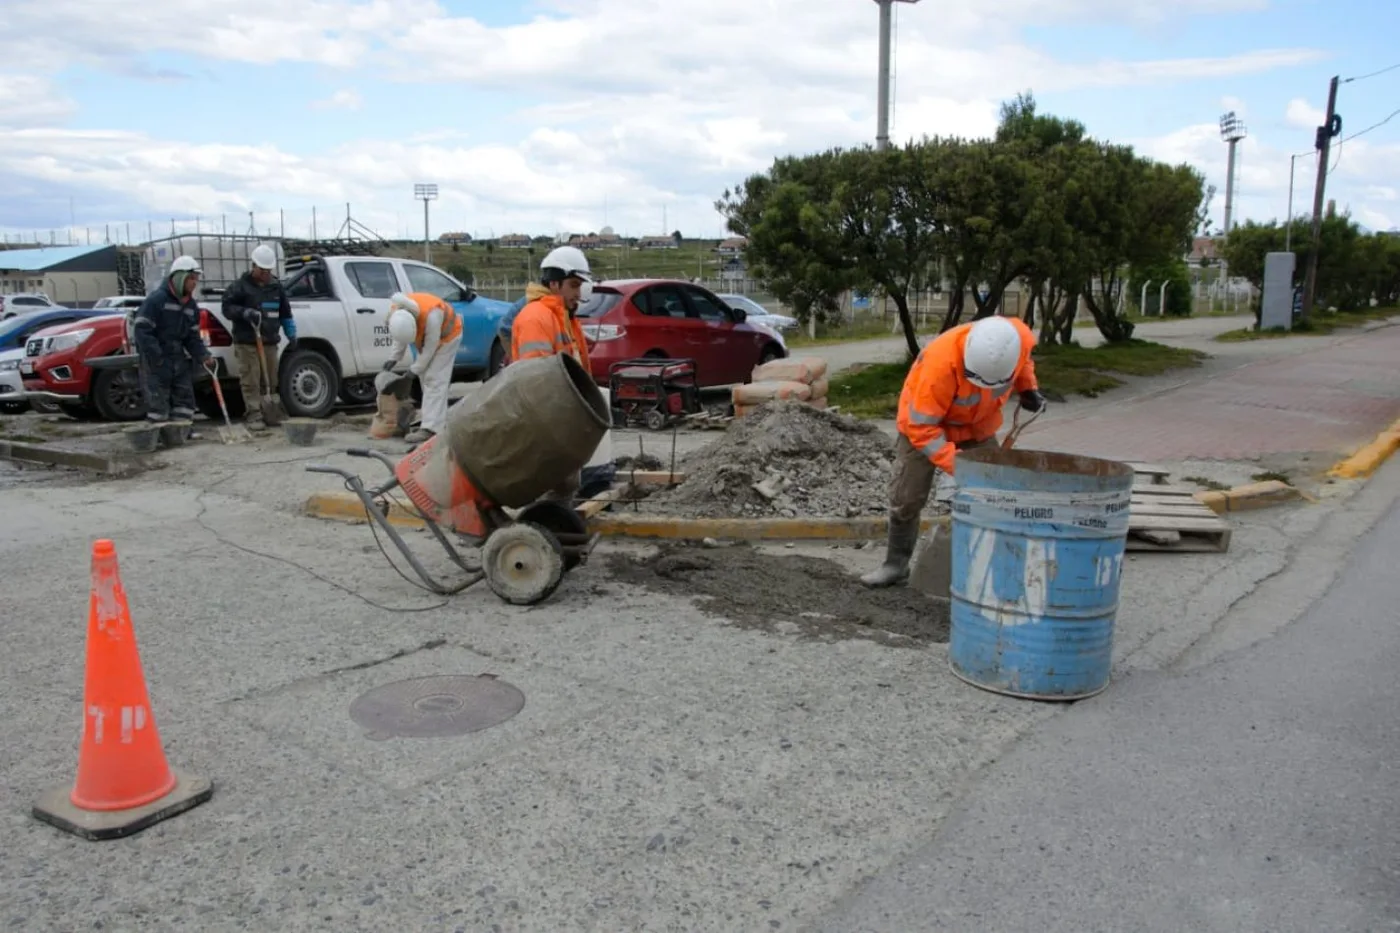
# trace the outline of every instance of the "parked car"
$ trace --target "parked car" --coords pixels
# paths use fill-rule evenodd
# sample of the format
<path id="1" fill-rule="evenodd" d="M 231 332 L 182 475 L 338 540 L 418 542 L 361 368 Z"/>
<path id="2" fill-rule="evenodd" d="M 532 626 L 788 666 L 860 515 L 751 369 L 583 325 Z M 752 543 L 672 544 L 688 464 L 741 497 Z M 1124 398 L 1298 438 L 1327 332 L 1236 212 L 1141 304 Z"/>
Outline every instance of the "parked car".
<path id="1" fill-rule="evenodd" d="M 610 365 L 623 360 L 644 357 L 693 358 L 696 362 L 698 382 L 704 388 L 747 382 L 755 366 L 787 355 L 786 343 L 778 332 L 766 326 L 748 322 L 745 310 L 731 308 L 705 288 L 680 279 L 632 279 L 605 281 L 594 286 L 592 297 L 575 312 L 588 343 L 592 377 L 599 385 L 608 386 Z M 509 347 L 509 326 L 502 330 L 502 342 Z"/>
<path id="2" fill-rule="evenodd" d="M 25 355 L 25 346 L 29 339 L 48 329 L 87 319 L 108 316 L 114 312 L 110 309 L 81 310 L 53 306 L 44 310 L 32 311 L 16 315 L 0 323 L 0 413 L 14 414 L 21 413 L 31 406 L 29 401 L 23 397 L 24 389 L 20 368 Z"/>
<path id="3" fill-rule="evenodd" d="M 731 308 L 745 310 L 748 322 L 761 323 L 780 332 L 795 331 L 800 324 L 796 318 L 771 312 L 764 306 L 746 296 L 728 293 L 721 293 L 716 295 Z"/>
<path id="4" fill-rule="evenodd" d="M 127 321 L 125 313 L 108 311 L 102 316 L 46 329 L 30 337 L 20 367 L 26 401 L 41 409 L 57 409 L 74 417 L 96 416 L 118 422 L 144 418 L 145 408 L 134 354 L 128 352 Z M 200 370 L 206 383 L 209 377 Z"/>
<path id="5" fill-rule="evenodd" d="M 8 320 L 18 315 L 38 310 L 55 309 L 65 309 L 51 300 L 45 293 L 18 293 L 7 295 L 0 295 L 0 321 Z"/>
<path id="6" fill-rule="evenodd" d="M 336 257 L 306 256 L 288 260 L 285 284 L 297 326 L 298 347 L 282 356 L 277 384 L 285 407 L 291 416 L 322 417 L 330 413 L 339 398 L 356 405 L 374 402 L 373 380 L 392 350 L 387 324 L 390 297 L 396 292 L 428 291 L 452 303 L 463 319 L 463 341 L 457 357 L 457 376 L 466 377 L 494 372 L 504 363 L 505 350 L 497 344 L 498 325 L 510 304 L 484 298 L 431 265 L 404 259 L 354 256 Z M 112 421 L 140 417 L 138 358 L 122 316 L 119 323 L 97 325 L 74 346 L 71 338 L 36 348 L 35 359 L 26 358 L 25 389 L 78 411 L 92 411 Z M 208 289 L 199 296 L 201 334 L 216 360 L 220 381 L 232 417 L 242 416 L 242 404 L 232 352 L 231 322 L 223 316 L 218 289 Z M 197 403 L 206 417 L 222 419 L 207 372 L 195 371 Z"/>

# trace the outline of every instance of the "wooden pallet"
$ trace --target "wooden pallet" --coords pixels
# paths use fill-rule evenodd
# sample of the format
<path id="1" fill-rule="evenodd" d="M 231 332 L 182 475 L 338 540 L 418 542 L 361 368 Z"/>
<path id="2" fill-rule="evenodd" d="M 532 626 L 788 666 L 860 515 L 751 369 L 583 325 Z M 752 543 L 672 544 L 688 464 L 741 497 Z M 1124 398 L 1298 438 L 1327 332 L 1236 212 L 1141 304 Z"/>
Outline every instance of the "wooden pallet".
<path id="1" fill-rule="evenodd" d="M 1127 551 L 1228 552 L 1232 531 L 1231 525 L 1195 498 L 1195 489 L 1150 481 L 1135 485 L 1132 493 Z M 1177 540 L 1161 543 L 1148 540 L 1137 532 L 1175 533 Z"/>

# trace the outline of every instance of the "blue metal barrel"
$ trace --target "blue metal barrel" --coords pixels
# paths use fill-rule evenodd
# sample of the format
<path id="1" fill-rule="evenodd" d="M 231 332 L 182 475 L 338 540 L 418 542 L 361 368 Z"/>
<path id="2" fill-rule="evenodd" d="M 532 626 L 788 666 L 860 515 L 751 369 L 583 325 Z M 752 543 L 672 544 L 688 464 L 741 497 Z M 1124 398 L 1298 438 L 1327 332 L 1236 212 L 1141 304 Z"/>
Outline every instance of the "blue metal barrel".
<path id="1" fill-rule="evenodd" d="M 959 679 L 991 691 L 1031 699 L 1070 700 L 1095 695 L 1107 686 L 1111 668 L 1113 635 L 1130 510 L 1133 470 L 1127 464 L 1066 454 L 991 447 L 958 452 L 956 469 L 957 489 L 952 500 L 950 666 Z"/>

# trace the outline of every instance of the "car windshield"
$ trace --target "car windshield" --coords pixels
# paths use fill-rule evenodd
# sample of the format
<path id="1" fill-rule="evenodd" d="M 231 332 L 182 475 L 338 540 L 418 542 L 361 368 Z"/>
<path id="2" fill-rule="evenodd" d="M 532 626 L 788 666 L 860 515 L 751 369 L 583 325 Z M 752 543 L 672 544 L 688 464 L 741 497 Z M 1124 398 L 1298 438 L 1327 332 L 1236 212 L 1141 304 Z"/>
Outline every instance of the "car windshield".
<path id="1" fill-rule="evenodd" d="M 595 289 L 591 297 L 585 302 L 581 302 L 576 312 L 575 316 L 579 318 L 588 318 L 599 317 L 605 314 L 620 303 L 623 297 L 619 292 Z"/>

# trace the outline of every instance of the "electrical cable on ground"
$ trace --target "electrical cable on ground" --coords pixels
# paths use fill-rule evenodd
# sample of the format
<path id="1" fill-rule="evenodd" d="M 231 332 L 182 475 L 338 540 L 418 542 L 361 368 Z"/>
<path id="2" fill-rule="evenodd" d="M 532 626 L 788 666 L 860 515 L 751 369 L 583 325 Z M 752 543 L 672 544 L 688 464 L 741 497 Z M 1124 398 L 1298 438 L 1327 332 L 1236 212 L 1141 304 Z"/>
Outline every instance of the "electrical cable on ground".
<path id="1" fill-rule="evenodd" d="M 230 473 L 202 488 L 196 499 L 201 508 L 195 517 L 195 522 L 225 545 L 247 554 L 278 562 L 296 569 L 322 582 L 379 610 L 394 613 L 408 613 L 427 612 L 446 607 L 451 600 L 445 598 L 429 606 L 411 607 L 394 607 L 381 604 L 346 586 L 325 576 L 310 568 L 284 557 L 250 548 L 231 540 L 203 520 L 209 506 L 203 499 L 218 486 L 240 474 Z M 388 554 L 377 534 L 371 520 L 370 527 L 379 550 L 396 572 L 408 582 L 428 593 L 432 591 L 407 577 Z M 318 459 L 325 455 L 319 454 L 283 459 L 252 461 L 245 466 L 257 466 L 295 463 Z"/>

